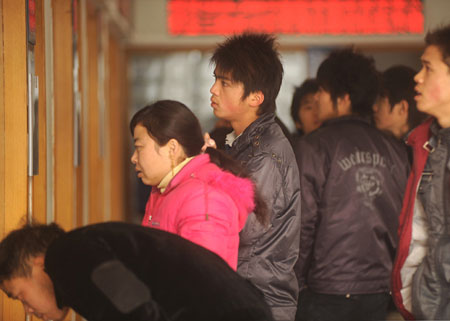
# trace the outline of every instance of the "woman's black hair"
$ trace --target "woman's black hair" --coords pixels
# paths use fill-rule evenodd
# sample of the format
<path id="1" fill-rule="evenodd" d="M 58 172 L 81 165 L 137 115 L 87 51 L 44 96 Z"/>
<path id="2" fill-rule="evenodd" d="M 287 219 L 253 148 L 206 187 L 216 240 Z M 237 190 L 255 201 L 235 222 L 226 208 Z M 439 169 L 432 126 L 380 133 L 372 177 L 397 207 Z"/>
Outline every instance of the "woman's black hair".
<path id="1" fill-rule="evenodd" d="M 133 117 L 130 123 L 130 131 L 133 136 L 134 130 L 137 125 L 145 127 L 149 135 L 155 140 L 158 145 L 163 146 L 167 144 L 170 139 L 175 139 L 182 147 L 187 157 L 199 155 L 202 151 L 204 140 L 199 121 L 190 109 L 180 102 L 171 100 L 160 100 L 139 110 Z M 222 151 L 208 147 L 205 152 L 209 154 L 211 162 L 223 169 L 239 177 L 250 179 L 250 176 L 239 162 L 233 159 Z M 264 201 L 258 192 L 254 183 L 254 195 L 255 207 L 254 212 L 259 222 L 265 225 L 268 223 L 268 210 Z"/>

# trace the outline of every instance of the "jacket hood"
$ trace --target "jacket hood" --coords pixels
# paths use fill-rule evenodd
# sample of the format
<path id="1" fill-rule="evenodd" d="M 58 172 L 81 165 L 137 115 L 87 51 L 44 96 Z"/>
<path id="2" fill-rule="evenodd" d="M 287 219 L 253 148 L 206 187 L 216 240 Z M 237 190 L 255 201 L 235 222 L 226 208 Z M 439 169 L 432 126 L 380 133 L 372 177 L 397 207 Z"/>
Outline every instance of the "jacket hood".
<path id="1" fill-rule="evenodd" d="M 210 162 L 210 158 L 208 154 L 201 154 L 192 159 L 173 179 L 168 186 L 168 190 L 173 188 L 179 183 L 188 175 L 201 180 L 206 183 L 209 187 L 217 189 L 230 196 L 230 198 L 234 201 L 239 213 L 239 228 L 242 229 L 246 222 L 248 215 L 255 209 L 254 194 L 254 184 L 250 179 L 238 177 L 227 171 L 223 170 L 216 165 Z"/>
<path id="2" fill-rule="evenodd" d="M 222 191 L 231 197 L 239 211 L 239 228 L 242 229 L 246 222 L 248 215 L 255 209 L 254 194 L 254 183 L 249 179 L 238 177 L 226 171 L 221 171 L 221 175 L 217 175 L 217 173 L 212 172 L 206 173 L 205 177 L 209 185 Z"/>

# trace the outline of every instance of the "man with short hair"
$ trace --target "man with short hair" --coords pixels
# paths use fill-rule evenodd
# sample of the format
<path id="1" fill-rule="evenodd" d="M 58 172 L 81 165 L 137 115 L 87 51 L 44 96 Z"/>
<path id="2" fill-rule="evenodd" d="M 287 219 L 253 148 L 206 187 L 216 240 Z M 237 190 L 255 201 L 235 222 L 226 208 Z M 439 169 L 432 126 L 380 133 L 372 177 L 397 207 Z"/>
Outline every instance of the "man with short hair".
<path id="1" fill-rule="evenodd" d="M 300 252 L 297 270 L 301 291 L 296 320 L 341 320 L 352 321 L 385 320 L 390 296 L 390 275 L 396 247 L 398 218 L 408 171 L 407 155 L 400 142 L 384 134 L 370 125 L 372 107 L 378 92 L 378 77 L 373 60 L 350 49 L 343 49 L 332 52 L 319 68 L 316 76 L 320 87 L 318 96 L 320 128 L 300 139 L 295 149 L 298 159 L 302 190 L 302 210 Z"/>
<path id="2" fill-rule="evenodd" d="M 270 310 L 258 290 L 237 274 L 220 257 L 204 248 L 171 233 L 136 225 L 116 222 L 86 226 L 66 233 L 57 224 L 43 225 L 27 225 L 10 233 L 0 244 L 0 287 L 10 297 L 21 301 L 27 314 L 33 314 L 45 320 L 59 321 L 64 319 L 70 307 L 89 321 L 215 321 L 273 321 Z"/>
<path id="3" fill-rule="evenodd" d="M 300 216 L 300 196 L 299 175 L 292 147 L 275 120 L 276 100 L 282 81 L 283 69 L 275 44 L 275 37 L 265 34 L 244 33 L 229 38 L 217 47 L 211 59 L 215 66 L 214 75 L 216 80 L 211 89 L 211 105 L 217 117 L 229 121 L 233 130 L 227 137 L 227 152 L 246 167 L 256 183 L 257 188 L 269 207 L 270 219 L 268 226 L 261 225 L 252 213 L 248 219 L 246 225 L 240 234 L 240 241 L 237 272 L 249 280 L 261 290 L 277 321 L 289 321 L 294 319 L 297 304 L 298 286 L 293 268 L 298 257 Z"/>
<path id="4" fill-rule="evenodd" d="M 306 79 L 301 85 L 295 88 L 290 109 L 291 117 L 296 125 L 296 133 L 294 134 L 295 140 L 304 135 L 308 134 L 316 129 L 321 125 L 318 119 L 317 93 L 319 89 L 319 85 L 315 79 Z"/>
<path id="5" fill-rule="evenodd" d="M 407 143 L 412 147 L 414 163 L 409 177 L 400 218 L 398 251 L 392 275 L 393 297 L 397 307 L 405 319 L 418 319 L 437 320 L 450 319 L 449 275 L 450 249 L 450 94 L 450 25 L 428 33 L 425 38 L 426 48 L 421 58 L 422 68 L 415 77 L 417 93 L 415 97 L 418 110 L 432 116 L 429 120 L 419 126 L 408 136 Z"/>
<path id="6" fill-rule="evenodd" d="M 414 76 L 417 72 L 409 67 L 401 65 L 397 65 L 389 68 L 381 74 L 382 89 L 376 102 L 373 106 L 374 114 L 374 120 L 377 128 L 381 130 L 389 132 L 397 138 L 401 140 L 405 139 L 407 134 L 428 116 L 424 113 L 420 112 L 417 108 L 414 98 L 416 93 L 414 87 L 415 87 Z"/>

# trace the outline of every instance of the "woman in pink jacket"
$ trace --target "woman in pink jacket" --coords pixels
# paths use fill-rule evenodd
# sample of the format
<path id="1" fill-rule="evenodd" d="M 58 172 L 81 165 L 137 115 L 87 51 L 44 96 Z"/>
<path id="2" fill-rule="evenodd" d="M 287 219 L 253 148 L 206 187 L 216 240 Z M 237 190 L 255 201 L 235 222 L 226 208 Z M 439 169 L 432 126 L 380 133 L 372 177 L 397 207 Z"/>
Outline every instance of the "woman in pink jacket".
<path id="1" fill-rule="evenodd" d="M 236 271 L 239 241 L 239 233 L 244 226 L 248 215 L 253 211 L 260 222 L 265 223 L 265 205 L 256 195 L 254 185 L 244 172 L 243 167 L 220 151 L 210 148 L 203 154 L 202 149 L 204 141 L 199 122 L 193 113 L 184 104 L 174 101 L 164 100 L 145 107 L 136 113 L 130 123 L 130 127 L 134 140 L 135 149 L 131 161 L 144 184 L 152 186 L 152 191 L 146 206 L 146 210 L 142 225 L 167 231 L 177 234 L 214 252 L 224 259 Z"/>

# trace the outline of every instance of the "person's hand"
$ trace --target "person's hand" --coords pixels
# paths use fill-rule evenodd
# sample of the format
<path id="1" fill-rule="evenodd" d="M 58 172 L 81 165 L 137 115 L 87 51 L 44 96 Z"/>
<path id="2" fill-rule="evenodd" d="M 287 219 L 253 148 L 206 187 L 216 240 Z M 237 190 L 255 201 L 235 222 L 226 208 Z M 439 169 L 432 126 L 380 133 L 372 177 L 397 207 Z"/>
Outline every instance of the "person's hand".
<path id="1" fill-rule="evenodd" d="M 203 146 L 202 147 L 202 152 L 205 152 L 206 148 L 211 147 L 215 149 L 217 148 L 216 142 L 210 137 L 209 133 L 206 132 L 204 135 L 204 140 L 205 142 Z"/>

